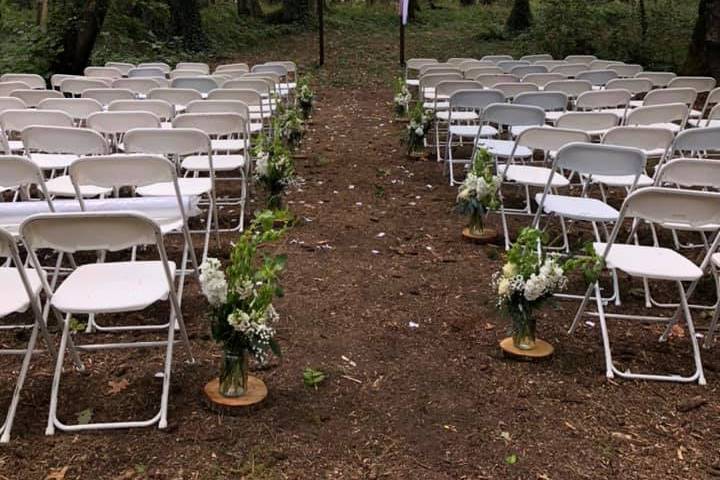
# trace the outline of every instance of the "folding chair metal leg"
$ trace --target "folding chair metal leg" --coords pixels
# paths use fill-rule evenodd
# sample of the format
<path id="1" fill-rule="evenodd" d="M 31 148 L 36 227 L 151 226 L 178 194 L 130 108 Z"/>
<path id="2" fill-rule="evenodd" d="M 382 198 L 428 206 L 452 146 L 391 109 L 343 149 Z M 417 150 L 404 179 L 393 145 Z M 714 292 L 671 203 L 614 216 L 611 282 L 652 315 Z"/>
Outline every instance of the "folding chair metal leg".
<path id="1" fill-rule="evenodd" d="M 18 377 L 7 414 L 6 415 L 4 423 L 0 428 L 0 444 L 8 443 L 9 441 L 15 415 L 20 398 L 21 391 L 26 377 L 34 350 L 38 334 L 39 326 L 37 322 L 40 320 L 36 315 L 36 323 L 31 332 L 31 335 L 27 345 L 27 349 L 22 361 L 22 365 Z"/>
<path id="2" fill-rule="evenodd" d="M 603 303 L 601 298 L 601 294 L 599 286 L 599 282 L 595 282 L 595 296 L 601 330 L 601 334 L 603 343 L 606 371 L 606 378 L 613 378 L 615 373 L 615 369 L 613 364 L 608 331 L 606 321 Z"/>
<path id="3" fill-rule="evenodd" d="M 585 311 L 587 304 L 590 299 L 592 292 L 595 287 L 595 284 L 589 285 L 578 309 L 572 324 L 569 330 L 568 329 L 568 334 L 573 334 L 575 331 Z"/>

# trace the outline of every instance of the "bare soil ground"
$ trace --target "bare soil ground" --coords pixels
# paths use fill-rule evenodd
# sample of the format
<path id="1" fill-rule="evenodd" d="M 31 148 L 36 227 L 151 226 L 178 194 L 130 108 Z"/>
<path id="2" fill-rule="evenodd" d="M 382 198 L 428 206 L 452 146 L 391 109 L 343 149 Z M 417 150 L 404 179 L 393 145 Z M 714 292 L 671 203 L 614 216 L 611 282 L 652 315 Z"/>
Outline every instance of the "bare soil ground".
<path id="1" fill-rule="evenodd" d="M 168 430 L 155 428 L 44 436 L 52 369 L 47 356 L 36 359 L 26 385 L 11 444 L 0 449 L 0 479 L 311 479 L 691 479 L 720 478 L 720 345 L 704 353 L 708 386 L 606 380 L 599 329 L 585 324 L 575 336 L 565 334 L 578 303 L 561 301 L 547 306 L 538 322 L 541 336 L 555 345 L 556 353 L 548 362 L 524 363 L 503 358 L 497 344 L 507 333 L 507 322 L 495 309 L 490 277 L 503 260 L 501 248 L 464 243 L 459 234 L 464 221 L 452 212 L 455 190 L 448 187 L 436 161 L 408 159 L 399 140 L 403 126 L 395 121 L 390 103 L 392 51 L 377 39 L 346 38 L 334 33 L 330 38 L 330 63 L 317 80 L 317 108 L 296 164 L 303 182 L 288 195 L 288 204 L 299 220 L 280 248 L 289 254 L 285 296 L 279 303 L 283 357 L 255 373 L 269 385 L 270 396 L 261 407 L 243 416 L 221 416 L 206 409 L 200 388 L 217 373 L 220 352 L 210 338 L 205 304 L 193 280 L 185 294 L 184 307 L 197 364 L 188 366 L 183 348 L 176 349 Z M 88 355 L 88 375 L 75 374 L 69 366 L 63 380 L 60 415 L 69 422 L 90 407 L 95 420 L 153 416 L 159 399 L 161 354 L 147 350 Z M 658 328 L 611 323 L 611 333 L 621 361 L 640 369 L 686 370 L 691 366 L 688 339 L 679 334 L 666 344 L 656 343 Z M 271 44 L 255 55 L 295 58 L 307 66 L 312 61 L 312 38 L 302 37 L 287 50 Z M 0 405 L 8 404 L 16 361 L 0 357 Z M 303 386 L 302 369 L 308 366 L 327 372 L 330 378 L 316 390 Z M 379 54 L 387 63 L 383 72 L 367 74 L 362 58 Z M 165 306 L 123 320 L 159 321 L 167 317 Z M 623 278 L 628 310 L 642 307 Z M 227 259 L 230 236 L 211 254 Z M 4 334 L 1 345 L 18 345 L 17 339 Z"/>

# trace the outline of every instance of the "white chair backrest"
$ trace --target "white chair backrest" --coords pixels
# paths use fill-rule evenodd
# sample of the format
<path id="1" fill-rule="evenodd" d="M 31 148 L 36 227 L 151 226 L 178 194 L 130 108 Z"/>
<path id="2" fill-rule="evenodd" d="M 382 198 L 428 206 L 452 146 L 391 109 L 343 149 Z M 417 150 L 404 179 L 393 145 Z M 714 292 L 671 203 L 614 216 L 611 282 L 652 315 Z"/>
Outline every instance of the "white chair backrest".
<path id="1" fill-rule="evenodd" d="M 522 66 L 517 66 L 511 69 L 509 73 L 519 77 L 521 79 L 525 76 L 529 74 L 539 74 L 548 73 L 547 67 L 536 65 L 520 65 Z"/>
<path id="2" fill-rule="evenodd" d="M 566 110 L 568 102 L 568 97 L 565 93 L 559 92 L 546 92 L 531 92 L 521 93 L 515 96 L 512 103 L 519 105 L 528 105 L 540 107 L 545 111 L 562 111 Z"/>
<path id="3" fill-rule="evenodd" d="M 545 111 L 538 107 L 521 105 L 515 105 L 504 103 L 496 103 L 487 106 L 482 112 L 482 123 L 492 123 L 505 126 L 528 126 L 532 125 L 541 126 L 545 124 Z"/>
<path id="4" fill-rule="evenodd" d="M 486 61 L 491 62 L 497 64 L 500 62 L 505 61 L 512 61 L 513 57 L 509 55 L 485 55 L 487 56 L 483 56 L 480 60 L 482 61 Z"/>
<path id="5" fill-rule="evenodd" d="M 567 55 L 564 60 L 569 63 L 581 64 L 590 65 L 593 61 L 597 60 L 597 57 L 593 55 Z"/>
<path id="6" fill-rule="evenodd" d="M 720 104 L 716 104 L 710 111 L 707 117 L 707 121 L 706 121 L 704 126 L 711 126 L 713 122 L 713 120 L 717 121 L 720 117 Z"/>
<path id="7" fill-rule="evenodd" d="M 617 72 L 610 70 L 589 70 L 578 73 L 575 78 L 579 80 L 587 80 L 591 82 L 594 86 L 605 86 L 609 81 L 613 79 L 618 78 Z"/>
<path id="8" fill-rule="evenodd" d="M 109 88 L 110 86 L 106 80 L 101 78 L 77 77 L 72 77 L 61 80 L 59 87 L 61 92 L 69 94 L 73 96 L 81 96 L 84 91 L 88 89 L 100 89 Z"/>
<path id="9" fill-rule="evenodd" d="M 688 105 L 681 103 L 664 104 L 649 106 L 644 106 L 631 110 L 627 115 L 625 124 L 629 126 L 645 125 L 649 125 L 665 123 L 677 123 L 681 128 L 684 127 L 689 111 Z"/>
<path id="10" fill-rule="evenodd" d="M 0 82 L 21 82 L 26 84 L 32 89 L 46 89 L 47 85 L 45 80 L 42 76 L 35 74 L 7 73 L 0 76 Z"/>
<path id="11" fill-rule="evenodd" d="M 672 152 L 695 152 L 699 154 L 710 151 L 720 151 L 720 125 L 713 127 L 706 127 L 690 129 L 685 130 L 679 133 L 676 137 L 672 147 Z"/>
<path id="12" fill-rule="evenodd" d="M 223 137 L 243 135 L 247 132 L 246 118 L 237 113 L 185 113 L 177 116 L 173 121 L 173 128 L 191 128 L 200 130 L 212 137 Z"/>
<path id="13" fill-rule="evenodd" d="M 10 95 L 13 91 L 18 90 L 30 90 L 31 88 L 27 83 L 14 81 L 12 82 L 0 82 L 0 96 L 6 97 Z"/>
<path id="14" fill-rule="evenodd" d="M 656 176 L 656 185 L 661 186 L 668 184 L 672 184 L 682 188 L 711 188 L 716 189 L 720 188 L 720 163 L 716 160 L 681 158 L 667 162 L 661 167 Z"/>
<path id="15" fill-rule="evenodd" d="M 520 60 L 526 61 L 532 64 L 537 62 L 544 61 L 552 61 L 553 59 L 552 55 L 548 54 L 533 54 L 529 55 L 521 56 Z"/>
<path id="16" fill-rule="evenodd" d="M 663 156 L 674 140 L 674 136 L 673 132 L 667 129 L 651 127 L 638 127 L 620 126 L 611 129 L 606 132 L 602 139 L 602 143 L 607 144 L 638 148 L 647 151 L 663 149 Z"/>
<path id="17" fill-rule="evenodd" d="M 470 90 L 462 90 L 454 92 L 450 97 L 449 102 L 450 111 L 457 109 L 474 110 L 480 112 L 489 105 L 504 102 L 505 100 L 504 94 L 500 91 L 491 89 L 479 90 L 474 89 Z"/>
<path id="18" fill-rule="evenodd" d="M 131 90 L 137 95 L 146 95 L 153 89 L 165 86 L 162 81 L 157 81 L 160 79 L 152 78 L 121 78 L 113 81 L 112 86 L 114 88 L 118 88 Z"/>
<path id="19" fill-rule="evenodd" d="M 643 101 L 643 106 L 661 105 L 671 103 L 683 103 L 689 106 L 694 104 L 697 96 L 697 91 L 692 88 L 664 88 L 662 89 L 658 89 L 648 92 Z"/>
<path id="20" fill-rule="evenodd" d="M 128 131 L 135 128 L 160 128 L 161 124 L 160 120 L 157 116 L 150 112 L 144 111 L 109 111 L 95 113 L 89 116 L 87 120 L 87 126 L 92 129 L 104 135 L 112 136 L 123 134 Z"/>
<path id="21" fill-rule="evenodd" d="M 606 89 L 624 89 L 630 91 L 634 96 L 639 94 L 646 93 L 652 90 L 653 86 L 651 80 L 640 78 L 617 78 L 609 81 L 606 85 Z"/>
<path id="22" fill-rule="evenodd" d="M 715 87 L 717 83 L 716 79 L 712 77 L 694 76 L 679 76 L 672 79 L 667 86 L 669 88 L 692 88 L 699 93 L 704 93 L 709 92 Z"/>
<path id="23" fill-rule="evenodd" d="M 625 201 L 621 210 L 621 218 L 630 217 L 651 222 L 656 224 L 678 228 L 678 224 L 689 230 L 702 229 L 720 223 L 720 193 L 657 187 L 640 188 L 628 196 Z"/>
<path id="24" fill-rule="evenodd" d="M 517 95 L 524 93 L 540 91 L 537 85 L 531 83 L 511 82 L 509 83 L 497 83 L 491 88 L 502 91 L 507 99 L 513 99 Z"/>
<path id="25" fill-rule="evenodd" d="M 604 144 L 582 143 L 572 143 L 564 146 L 557 151 L 555 167 L 589 175 L 633 175 L 637 176 L 643 173 L 645 169 L 646 157 L 642 150 L 635 148 Z"/>
<path id="26" fill-rule="evenodd" d="M 249 78 L 245 76 L 236 79 L 232 79 L 224 81 L 221 88 L 226 89 L 250 89 L 258 92 L 265 96 L 269 96 L 274 90 L 274 85 L 264 79 L 256 78 Z"/>
<path id="27" fill-rule="evenodd" d="M 135 67 L 137 68 L 130 69 L 127 74 L 127 78 L 165 78 L 167 72 L 163 68 L 157 67 Z"/>
<path id="28" fill-rule="evenodd" d="M 112 101 L 119 100 L 132 100 L 136 98 L 134 92 L 126 89 L 114 88 L 100 88 L 98 89 L 87 89 L 83 91 L 81 97 L 98 101 L 101 105 L 105 106 L 109 105 Z"/>
<path id="29" fill-rule="evenodd" d="M 454 64 L 462 64 L 463 62 L 470 61 L 475 61 L 475 59 L 467 57 L 452 57 L 447 59 L 447 63 Z"/>
<path id="30" fill-rule="evenodd" d="M 634 77 L 639 73 L 643 71 L 643 66 L 636 64 L 611 64 L 606 68 L 616 72 L 620 78 L 630 78 Z"/>
<path id="31" fill-rule="evenodd" d="M 251 71 L 254 73 L 270 73 L 278 75 L 282 79 L 288 77 L 288 72 L 287 68 L 282 65 L 273 64 L 254 65 Z"/>
<path id="32" fill-rule="evenodd" d="M 220 75 L 229 79 L 241 78 L 249 73 L 245 70 L 240 69 L 234 70 L 227 70 L 217 71 L 213 74 L 213 78 L 217 78 Z"/>
<path id="33" fill-rule="evenodd" d="M 20 228 L 21 236 L 30 250 L 47 249 L 68 253 L 83 251 L 116 251 L 125 250 L 135 246 L 160 244 L 161 240 L 159 228 L 151 219 L 139 213 L 127 212 L 84 212 L 80 213 L 61 213 L 33 215 L 24 221 Z"/>
<path id="34" fill-rule="evenodd" d="M 81 121 L 86 119 L 90 114 L 102 111 L 103 107 L 101 103 L 96 100 L 89 98 L 53 98 L 44 100 L 37 105 L 38 110 L 57 110 L 66 112 L 75 120 Z"/>
<path id="35" fill-rule="evenodd" d="M 124 145 L 127 153 L 143 153 L 163 155 L 187 155 L 197 153 L 211 154 L 211 146 L 209 136 L 201 130 L 193 128 L 179 128 L 161 129 L 134 129 L 127 132 L 124 138 Z"/>
<path id="36" fill-rule="evenodd" d="M 458 67 L 464 72 L 468 70 L 473 68 L 488 67 L 493 67 L 498 68 L 494 63 L 485 61 L 475 60 L 466 60 L 458 64 Z M 501 74 L 503 69 L 499 69 Z"/>
<path id="37" fill-rule="evenodd" d="M 592 91 L 592 85 L 589 81 L 583 80 L 554 80 L 556 81 L 551 81 L 546 84 L 543 90 L 547 92 L 561 92 L 566 94 L 571 98 L 577 98 L 581 93 Z"/>
<path id="38" fill-rule="evenodd" d="M 106 67 L 110 67 L 118 69 L 122 74 L 123 76 L 127 76 L 128 72 L 132 69 L 135 68 L 135 65 L 131 63 L 121 62 L 106 62 L 105 65 Z"/>
<path id="39" fill-rule="evenodd" d="M 52 98 L 56 98 L 60 99 L 65 97 L 60 92 L 53 90 L 15 90 L 9 94 L 12 97 L 19 98 L 25 103 L 27 107 L 36 107 L 41 102 L 46 99 Z"/>
<path id="40" fill-rule="evenodd" d="M 96 131 L 86 128 L 75 128 L 32 125 L 25 128 L 21 134 L 23 143 L 27 151 L 37 151 L 49 153 L 87 155 L 107 154 L 109 150 L 106 140 Z"/>
<path id="41" fill-rule="evenodd" d="M 157 68 L 161 69 L 164 73 L 169 73 L 172 69 L 167 63 L 163 62 L 145 62 L 137 65 L 138 68 Z"/>
<path id="42" fill-rule="evenodd" d="M 210 71 L 208 64 L 200 62 L 181 62 L 177 63 L 175 69 L 178 70 L 195 70 L 200 71 L 207 75 Z"/>
<path id="43" fill-rule="evenodd" d="M 187 77 L 195 77 L 208 75 L 208 73 L 200 70 L 188 70 L 182 69 L 184 70 L 174 70 L 169 72 L 168 76 L 171 80 L 176 78 Z"/>
<path id="44" fill-rule="evenodd" d="M 248 64 L 244 63 L 233 63 L 227 64 L 217 66 L 215 70 L 216 73 L 229 70 L 244 70 L 245 72 L 249 72 L 249 68 Z M 407 61 L 409 65 L 412 61 L 412 59 Z"/>
<path id="45" fill-rule="evenodd" d="M 186 113 L 234 113 L 241 114 L 244 118 L 249 119 L 250 115 L 248 104 L 238 100 L 194 100 L 196 101 L 189 102 L 186 107 Z"/>
<path id="46" fill-rule="evenodd" d="M 534 63 L 535 65 L 539 65 L 544 66 L 550 71 L 553 67 L 560 65 L 566 65 L 569 63 L 564 60 L 542 60 Z"/>
<path id="47" fill-rule="evenodd" d="M 177 179 L 175 166 L 167 159 L 159 155 L 137 154 L 116 154 L 104 156 L 87 157 L 76 160 L 69 168 L 69 174 L 74 185 L 78 187 L 90 185 L 107 188 L 140 187 L 158 183 L 173 182 Z M 79 199 L 83 195 L 78 195 Z"/>
<path id="48" fill-rule="evenodd" d="M 260 92 L 250 89 L 217 89 L 212 91 L 208 95 L 207 100 L 233 100 L 240 101 L 250 106 L 258 106 L 262 108 L 262 96 Z"/>
<path id="49" fill-rule="evenodd" d="M 612 65 L 623 65 L 623 62 L 614 61 L 608 60 L 598 60 L 591 61 L 588 65 L 590 70 L 604 70 L 608 69 Z"/>
<path id="50" fill-rule="evenodd" d="M 559 117 L 555 125 L 558 128 L 563 128 L 581 130 L 587 132 L 595 132 L 605 130 L 617 126 L 620 120 L 618 116 L 613 113 L 607 112 L 567 112 Z"/>
<path id="51" fill-rule="evenodd" d="M 474 80 L 482 84 L 486 88 L 493 88 L 493 86 L 499 83 L 513 83 L 520 82 L 520 80 L 517 76 L 509 74 L 483 74 L 475 77 Z"/>
<path id="52" fill-rule="evenodd" d="M 588 67 L 587 64 L 581 63 L 567 63 L 569 64 L 558 65 L 550 68 L 550 73 L 557 73 L 565 75 L 567 77 L 574 77 L 582 72 L 587 71 Z"/>
<path id="53" fill-rule="evenodd" d="M 632 93 L 626 90 L 620 89 L 615 89 L 611 90 L 591 91 L 582 93 L 577 98 L 575 107 L 579 110 L 591 110 L 607 108 L 622 107 L 626 107 L 632 97 Z"/>
<path id="54" fill-rule="evenodd" d="M 149 112 L 155 115 L 163 121 L 171 119 L 173 115 L 173 106 L 164 100 L 151 100 L 121 100 L 111 102 L 108 106 L 108 111 L 134 111 Z"/>
<path id="55" fill-rule="evenodd" d="M 532 150 L 540 150 L 544 152 L 556 151 L 568 144 L 576 142 L 585 143 L 590 143 L 592 138 L 585 132 L 576 130 L 556 128 L 536 127 L 531 127 L 521 132 L 516 139 L 516 145 L 526 147 Z"/>
<path id="56" fill-rule="evenodd" d="M 643 71 L 635 75 L 635 78 L 645 78 L 649 80 L 653 83 L 653 88 L 666 87 L 672 79 L 676 77 L 676 74 L 671 72 L 661 72 Z"/>
<path id="57" fill-rule="evenodd" d="M 72 78 L 86 78 L 79 76 L 75 75 L 63 74 L 53 74 L 50 78 L 51 89 L 59 90 L 61 84 L 65 79 Z"/>
<path id="58" fill-rule="evenodd" d="M 21 110 L 26 108 L 26 105 L 21 99 L 13 97 L 0 97 L 0 113 L 6 110 Z"/>
<path id="59" fill-rule="evenodd" d="M 171 81 L 171 87 L 176 88 L 193 89 L 206 94 L 215 89 L 219 88 L 218 82 L 213 78 L 209 76 L 197 76 L 195 77 L 184 77 L 176 78 Z"/>
<path id="60" fill-rule="evenodd" d="M 120 78 L 123 76 L 123 72 L 119 68 L 104 66 L 105 67 L 97 66 L 89 66 L 84 69 L 84 75 L 87 77 L 116 78 Z"/>
<path id="61" fill-rule="evenodd" d="M 420 91 L 424 91 L 428 88 L 434 88 L 438 84 L 445 81 L 459 80 L 463 80 L 462 74 L 456 72 L 454 73 L 434 73 L 421 76 L 419 80 L 419 85 Z"/>
<path id="62" fill-rule="evenodd" d="M 12 186 L 18 187 L 23 186 L 37 185 L 43 193 L 43 195 L 48 201 L 51 211 L 53 211 L 52 201 L 50 202 L 45 187 L 44 176 L 38 165 L 31 160 L 25 157 L 17 155 L 0 155 L 0 179 L 2 179 L 2 185 L 7 187 Z"/>
<path id="63" fill-rule="evenodd" d="M 436 96 L 450 96 L 457 91 L 464 90 L 482 90 L 483 88 L 481 83 L 470 80 L 453 80 L 451 81 L 445 81 L 436 85 Z"/>
<path id="64" fill-rule="evenodd" d="M 194 89 L 172 88 L 160 88 L 151 90 L 146 97 L 151 100 L 163 100 L 173 105 L 186 105 L 195 100 L 202 100 L 202 94 L 198 91 Z"/>
<path id="65" fill-rule="evenodd" d="M 424 66 L 419 69 L 418 77 L 420 78 L 426 75 L 432 74 L 451 73 L 457 73 L 462 74 L 462 70 L 458 67 L 453 65 L 445 64 L 430 64 Z"/>
<path id="66" fill-rule="evenodd" d="M 560 74 L 548 73 L 529 73 L 521 77 L 522 82 L 532 83 L 536 85 L 541 88 L 543 88 L 549 83 L 555 81 L 562 81 L 566 79 L 565 75 Z"/>
<path id="67" fill-rule="evenodd" d="M 497 66 L 502 69 L 504 73 L 510 73 L 513 68 L 520 66 L 530 66 L 529 62 L 522 61 L 516 60 L 510 60 L 508 61 L 501 61 L 497 63 Z"/>
<path id="68" fill-rule="evenodd" d="M 0 123 L 4 132 L 20 132 L 30 125 L 40 125 L 64 127 L 72 127 L 74 123 L 72 117 L 64 112 L 58 111 L 24 109 L 22 110 L 6 110 L 0 114 Z"/>
<path id="69" fill-rule="evenodd" d="M 468 79 L 473 79 L 479 75 L 496 74 L 503 74 L 503 70 L 496 66 L 475 66 L 464 71 L 464 77 Z"/>

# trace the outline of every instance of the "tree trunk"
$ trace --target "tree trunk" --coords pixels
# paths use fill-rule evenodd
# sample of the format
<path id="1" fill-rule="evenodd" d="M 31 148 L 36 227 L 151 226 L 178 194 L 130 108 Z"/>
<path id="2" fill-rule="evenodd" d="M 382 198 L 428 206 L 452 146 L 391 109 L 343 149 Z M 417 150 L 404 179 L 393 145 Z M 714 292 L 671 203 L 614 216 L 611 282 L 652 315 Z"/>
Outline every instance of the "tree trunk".
<path id="1" fill-rule="evenodd" d="M 682 70 L 685 75 L 710 75 L 720 80 L 720 0 L 700 0 L 698 18 L 694 30 L 687 58 Z"/>
<path id="2" fill-rule="evenodd" d="M 258 0 L 237 0 L 238 15 L 248 15 L 252 17 L 262 17 L 263 15 L 262 8 Z"/>
<path id="3" fill-rule="evenodd" d="M 511 32 L 518 32 L 527 30 L 530 26 L 532 19 L 529 0 L 514 0 L 512 9 L 506 23 L 506 29 Z"/>
<path id="4" fill-rule="evenodd" d="M 408 18 L 409 20 L 413 20 L 415 19 L 417 14 L 420 10 L 420 5 L 419 0 L 409 0 L 408 13 Z"/>
<path id="5" fill-rule="evenodd" d="M 73 74 L 82 74 L 84 69 L 88 64 L 96 39 L 102 28 L 110 0 L 91 0 L 85 1 L 73 0 L 63 2 L 54 9 L 54 25 L 60 32 L 61 51 L 53 61 L 51 67 L 54 72 Z"/>
<path id="6" fill-rule="evenodd" d="M 200 51 L 206 48 L 207 44 L 207 38 L 202 28 L 202 24 L 199 6 L 196 0 L 166 0 L 170 8 L 174 35 L 182 38 L 182 44 L 185 49 L 191 51 Z"/>

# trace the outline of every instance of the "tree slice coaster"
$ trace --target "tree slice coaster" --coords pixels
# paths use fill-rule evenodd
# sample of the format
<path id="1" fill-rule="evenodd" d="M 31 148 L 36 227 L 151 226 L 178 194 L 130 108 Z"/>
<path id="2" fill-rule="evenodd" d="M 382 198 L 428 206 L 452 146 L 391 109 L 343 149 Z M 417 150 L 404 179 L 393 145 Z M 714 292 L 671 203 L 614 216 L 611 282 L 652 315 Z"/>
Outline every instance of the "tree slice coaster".
<path id="1" fill-rule="evenodd" d="M 503 351 L 510 356 L 515 357 L 519 357 L 529 359 L 539 359 L 546 358 L 552 355 L 554 351 L 554 347 L 549 343 L 540 339 L 536 339 L 536 346 L 531 350 L 526 350 L 520 349 L 514 346 L 512 337 L 507 337 L 500 342 L 500 346 Z"/>
<path id="2" fill-rule="evenodd" d="M 481 234 L 473 234 L 467 226 L 462 230 L 462 234 L 464 238 L 470 241 L 481 244 L 485 244 L 492 243 L 496 241 L 498 237 L 498 233 L 495 229 L 489 228 L 484 229 Z"/>
<path id="3" fill-rule="evenodd" d="M 225 413 L 238 413 L 243 411 L 249 407 L 255 406 L 262 402 L 268 395 L 268 391 L 264 381 L 254 376 L 248 375 L 248 390 L 244 396 L 231 398 L 222 396 L 219 391 L 219 378 L 215 378 L 205 385 L 204 390 L 205 395 L 209 402 L 211 408 L 219 410 Z"/>

